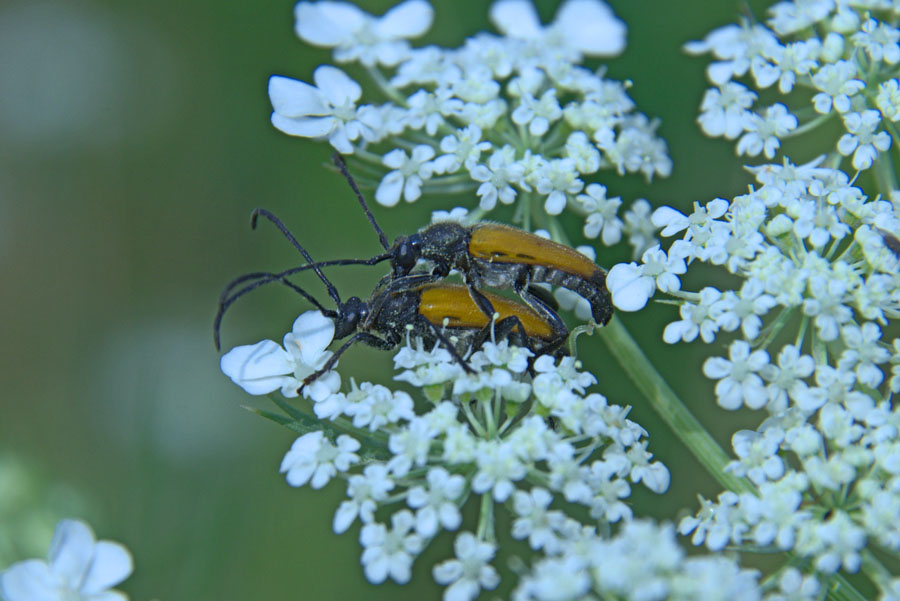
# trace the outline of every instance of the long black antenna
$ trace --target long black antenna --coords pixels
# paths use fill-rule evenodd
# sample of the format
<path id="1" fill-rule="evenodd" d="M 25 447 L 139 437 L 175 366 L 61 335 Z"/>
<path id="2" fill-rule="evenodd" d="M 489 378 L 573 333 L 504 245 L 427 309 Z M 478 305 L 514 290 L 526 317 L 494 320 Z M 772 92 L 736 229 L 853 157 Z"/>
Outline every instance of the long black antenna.
<path id="1" fill-rule="evenodd" d="M 332 161 L 338 168 L 347 181 L 356 196 L 366 215 L 370 223 L 377 233 L 382 247 L 387 251 L 390 247 L 387 238 L 383 231 L 379 226 L 376 221 L 373 214 L 368 206 L 355 181 L 348 171 L 346 164 L 342 157 L 337 151 L 332 154 Z"/>
<path id="2" fill-rule="evenodd" d="M 251 228 L 255 229 L 258 217 L 261 215 L 274 224 L 282 233 L 285 237 L 301 254 L 317 275 L 322 281 L 326 285 L 329 295 L 334 301 L 338 307 L 343 306 L 338 292 L 336 288 L 324 274 L 320 269 L 318 264 L 314 262 L 308 253 L 299 243 L 286 226 L 273 214 L 265 209 L 258 208 L 253 210 L 251 217 Z"/>
<path id="3" fill-rule="evenodd" d="M 220 329 L 222 320 L 227 309 L 239 298 L 261 286 L 270 282 L 276 281 L 290 288 L 305 298 L 326 316 L 333 318 L 337 316 L 337 312 L 325 308 L 311 295 L 299 286 L 290 281 L 284 273 L 276 273 L 258 272 L 245 275 L 235 279 L 228 285 L 220 297 L 219 306 L 214 322 L 214 341 L 216 349 L 220 350 Z M 228 293 L 240 284 L 251 279 L 257 280 L 246 285 L 230 295 Z M 312 265 L 306 265 L 307 268 L 312 268 Z"/>
<path id="4" fill-rule="evenodd" d="M 391 257 L 386 253 L 369 259 L 351 259 L 333 260 L 307 264 L 290 268 L 280 272 L 252 272 L 238 277 L 227 284 L 220 295 L 219 306 L 214 322 L 214 340 L 217 351 L 220 347 L 220 327 L 225 312 L 240 297 L 266 284 L 277 282 L 290 288 L 302 296 L 325 315 L 331 317 L 336 317 L 338 313 L 324 307 L 311 295 L 302 288 L 286 278 L 300 272 L 322 267 L 340 265 L 372 265 Z M 234 292 L 234 290 L 243 284 L 241 288 Z M 338 304 L 338 312 L 342 308 Z"/>
<path id="5" fill-rule="evenodd" d="M 367 259 L 347 259 L 323 261 L 311 264 L 306 264 L 287 269 L 283 271 L 275 273 L 271 272 L 259 272 L 249 273 L 238 277 L 231 281 L 223 290 L 220 296 L 220 301 L 226 299 L 234 288 L 243 283 L 255 279 L 265 279 L 260 285 L 274 281 L 278 281 L 282 278 L 315 268 L 315 266 L 322 267 L 341 265 L 373 265 L 390 258 L 390 254 L 387 253 Z"/>

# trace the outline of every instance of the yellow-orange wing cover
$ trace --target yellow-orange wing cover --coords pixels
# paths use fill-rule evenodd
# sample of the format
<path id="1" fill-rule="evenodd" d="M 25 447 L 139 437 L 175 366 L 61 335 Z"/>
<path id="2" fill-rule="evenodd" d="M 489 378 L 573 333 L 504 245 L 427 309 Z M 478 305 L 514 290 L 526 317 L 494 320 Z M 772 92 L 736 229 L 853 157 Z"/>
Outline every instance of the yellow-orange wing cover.
<path id="1" fill-rule="evenodd" d="M 469 245 L 469 253 L 478 258 L 497 263 L 515 263 L 538 264 L 591 280 L 601 269 L 586 256 L 569 247 L 516 228 L 499 224 L 486 223 L 477 225 L 473 228 Z"/>
<path id="2" fill-rule="evenodd" d="M 419 312 L 427 319 L 439 327 L 444 325 L 444 319 L 448 320 L 447 326 L 453 328 L 483 328 L 489 323 L 488 318 L 471 297 L 467 288 L 460 285 L 427 286 L 421 290 Z M 489 300 L 501 319 L 511 316 L 518 317 L 528 336 L 552 341 L 554 334 L 550 325 L 528 306 L 488 292 L 482 292 Z"/>

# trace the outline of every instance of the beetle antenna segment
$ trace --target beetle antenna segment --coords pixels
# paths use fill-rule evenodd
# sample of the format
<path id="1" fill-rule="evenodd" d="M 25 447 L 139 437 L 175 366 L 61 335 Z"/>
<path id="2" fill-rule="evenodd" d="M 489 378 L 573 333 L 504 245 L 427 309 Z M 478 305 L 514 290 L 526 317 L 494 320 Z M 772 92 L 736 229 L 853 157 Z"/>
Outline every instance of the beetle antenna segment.
<path id="1" fill-rule="evenodd" d="M 276 281 L 281 283 L 290 288 L 305 298 L 326 316 L 333 319 L 338 316 L 335 311 L 324 308 L 317 300 L 304 290 L 286 278 L 284 273 L 277 274 L 273 273 L 260 272 L 243 275 L 232 281 L 223 292 L 220 298 L 218 310 L 214 320 L 214 340 L 216 351 L 220 350 L 220 326 L 225 313 L 230 306 L 240 297 L 269 282 Z M 230 295 L 228 293 L 238 285 L 255 277 L 256 281 L 246 285 Z"/>
<path id="2" fill-rule="evenodd" d="M 321 270 L 318 264 L 314 262 L 308 253 L 299 243 L 293 235 L 283 223 L 273 214 L 266 209 L 256 208 L 251 215 L 251 227 L 255 229 L 258 216 L 262 215 L 275 225 L 282 233 L 289 242 L 298 250 L 327 288 L 329 295 L 335 302 L 338 307 L 343 306 L 336 288 L 327 278 Z"/>
<path id="3" fill-rule="evenodd" d="M 327 309 L 312 296 L 303 289 L 286 278 L 300 272 L 322 267 L 340 265 L 373 265 L 390 258 L 390 254 L 386 253 L 367 259 L 353 259 L 331 260 L 297 266 L 277 273 L 269 272 L 254 272 L 242 275 L 227 284 L 220 295 L 219 306 L 214 322 L 214 340 L 216 349 L 220 350 L 220 327 L 225 311 L 240 297 L 266 284 L 273 282 L 279 282 L 292 289 L 302 296 L 326 316 L 333 319 L 338 318 L 338 313 L 332 310 Z M 235 288 L 252 280 L 257 280 L 244 286 L 236 292 L 232 293 Z"/>
<path id="4" fill-rule="evenodd" d="M 355 194 L 367 217 L 370 223 L 377 233 L 382 247 L 386 250 L 390 248 L 387 238 L 383 231 L 379 226 L 376 221 L 373 214 L 369 208 L 355 181 L 348 171 L 346 164 L 342 157 L 337 151 L 332 154 L 332 160 L 345 178 Z"/>
<path id="5" fill-rule="evenodd" d="M 228 296 L 229 292 L 240 284 L 252 279 L 265 279 L 266 281 L 261 283 L 268 283 L 304 271 L 316 268 L 314 267 L 325 267 L 339 265 L 372 265 L 390 258 L 390 254 L 384 254 L 368 259 L 347 259 L 323 261 L 315 263 L 306 264 L 287 269 L 278 273 L 268 272 L 261 272 L 249 273 L 239 277 L 234 280 L 227 285 L 220 296 L 220 301 Z M 320 307 L 318 303 L 311 301 L 315 306 Z"/>

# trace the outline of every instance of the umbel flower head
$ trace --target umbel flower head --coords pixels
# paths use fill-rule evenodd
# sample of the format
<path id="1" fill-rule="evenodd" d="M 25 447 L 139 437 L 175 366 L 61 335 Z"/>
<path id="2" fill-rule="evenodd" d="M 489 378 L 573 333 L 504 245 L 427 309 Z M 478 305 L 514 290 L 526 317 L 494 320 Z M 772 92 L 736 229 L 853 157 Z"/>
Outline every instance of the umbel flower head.
<path id="1" fill-rule="evenodd" d="M 704 97 L 698 122 L 707 134 L 737 141 L 737 154 L 775 158 L 784 139 L 832 121 L 844 130 L 835 137 L 822 128 L 824 154 L 800 165 L 785 156 L 780 162 L 748 168 L 755 180 L 746 194 L 694 204 L 692 212 L 662 206 L 651 215 L 663 238 L 676 237 L 664 256 L 678 259 L 668 274 L 684 274 L 683 265 L 709 264 L 720 271 L 704 271 L 698 292 L 686 290 L 677 281 L 653 279 L 663 262 L 658 255 L 611 269 L 608 280 L 619 308 L 639 309 L 659 290 L 679 304 L 679 316 L 663 330 L 665 342 L 724 342 L 725 347 L 702 363 L 702 373 L 714 382 L 713 399 L 724 410 L 764 410 L 757 428 L 736 431 L 731 438 L 734 457 L 725 470 L 751 483 L 745 488 L 723 491 L 714 502 L 702 498 L 699 512 L 680 521 L 679 531 L 713 551 L 744 546 L 792 553 L 800 569 L 785 571 L 775 598 L 817 598 L 838 572 L 856 573 L 869 560 L 868 573 L 884 599 L 897 599 L 898 580 L 866 549 L 876 547 L 894 560 L 900 553 L 897 451 L 900 432 L 891 393 L 896 392 L 897 339 L 892 320 L 900 314 L 900 263 L 895 233 L 899 232 L 893 126 L 899 32 L 894 9 L 883 3 L 781 2 L 771 7 L 768 21 L 725 26 L 686 46 L 691 53 L 711 53 L 715 59 L 706 72 L 714 86 Z M 874 179 L 859 171 L 876 170 Z"/>
<path id="2" fill-rule="evenodd" d="M 424 34 L 432 22 L 433 9 L 423 0 L 407 0 L 378 18 L 342 2 L 299 2 L 296 11 L 298 36 L 311 44 L 332 48 L 337 63 L 361 61 L 388 101 L 381 104 L 365 103 L 363 87 L 337 67 L 322 64 L 313 72 L 313 84 L 277 75 L 269 80 L 273 124 L 288 134 L 327 140 L 336 150 L 385 173 L 375 184 L 375 200 L 386 207 L 418 200 L 424 193 L 473 191 L 478 200 L 479 216 L 500 204 L 517 205 L 521 222 L 528 230 L 533 206 L 552 216 L 570 210 L 586 217 L 584 233 L 593 239 L 602 231 L 604 244 L 617 244 L 624 223 L 615 214 L 622 200 L 605 198 L 605 188 L 589 181 L 604 170 L 642 174 L 646 179 L 671 173 L 671 163 L 664 143 L 655 133 L 658 123 L 637 112 L 622 83 L 606 78 L 602 69 L 595 72 L 579 65 L 585 56 L 612 56 L 624 50 L 626 27 L 601 0 L 566 0 L 550 24 L 542 25 L 530 0 L 501 0 L 491 5 L 489 16 L 501 35 L 478 33 L 459 48 L 411 47 L 409 40 Z M 640 255 L 649 245 L 642 237 L 631 240 Z"/>
<path id="3" fill-rule="evenodd" d="M 625 503 L 633 484 L 640 483 L 659 494 L 669 487 L 669 471 L 647 451 L 646 431 L 626 417 L 629 409 L 609 404 L 601 394 L 587 391 L 597 381 L 572 358 L 538 357 L 529 370 L 531 350 L 489 341 L 466 358 L 474 373 L 467 373 L 444 347 L 425 348 L 420 340 L 411 337 L 395 356 L 396 378 L 419 389 L 415 396 L 372 383 L 351 381 L 350 389 L 319 397 L 309 394 L 313 411 L 323 422 L 318 430 L 296 420 L 295 410 L 283 404 L 287 423 L 309 432 L 298 438 L 280 465 L 290 485 L 321 488 L 337 477 L 345 481 L 348 498 L 337 508 L 332 527 L 340 534 L 359 521 L 364 573 L 374 584 L 389 579 L 405 584 L 415 559 L 438 534 L 464 528 L 461 510 L 468 503 L 481 507 L 481 519 L 493 522 L 495 511 L 508 511 L 516 519 L 512 537 L 526 541 L 532 549 L 554 554 L 580 537 L 586 525 L 563 511 L 547 508 L 555 497 L 590 514 L 592 519 L 612 523 L 631 520 L 631 510 Z M 456 558 L 435 566 L 434 575 L 452 597 L 473 598 L 481 588 L 492 589 L 499 583 L 496 569 L 488 563 L 496 551 L 494 535 L 486 530 L 477 535 L 464 529 L 457 537 Z M 262 394 L 276 389 L 253 354 L 242 349 L 229 352 L 222 364 L 233 373 L 255 375 L 268 386 L 242 385 L 249 393 Z M 325 319 L 316 311 L 298 317 L 297 323 L 317 323 Z M 361 441 L 367 445 L 363 459 Z"/>

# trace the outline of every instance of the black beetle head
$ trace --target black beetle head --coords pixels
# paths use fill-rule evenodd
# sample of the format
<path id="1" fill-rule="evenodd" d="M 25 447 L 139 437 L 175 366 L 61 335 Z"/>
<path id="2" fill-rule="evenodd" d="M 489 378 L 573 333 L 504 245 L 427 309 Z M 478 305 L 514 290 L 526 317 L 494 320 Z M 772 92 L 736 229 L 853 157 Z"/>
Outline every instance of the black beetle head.
<path id="1" fill-rule="evenodd" d="M 343 338 L 355 332 L 358 327 L 360 322 L 365 320 L 368 314 L 369 309 L 368 305 L 359 298 L 354 296 L 349 298 L 341 307 L 340 314 L 335 326 L 335 339 Z"/>
<path id="2" fill-rule="evenodd" d="M 394 245 L 392 251 L 392 263 L 395 275 L 406 275 L 413 269 L 421 255 L 421 236 L 417 233 L 409 236 L 398 237 Z"/>

